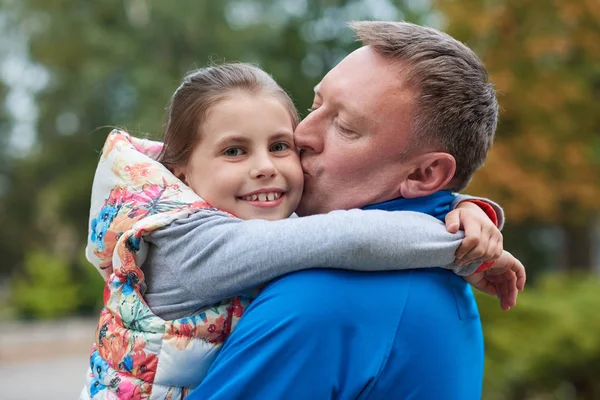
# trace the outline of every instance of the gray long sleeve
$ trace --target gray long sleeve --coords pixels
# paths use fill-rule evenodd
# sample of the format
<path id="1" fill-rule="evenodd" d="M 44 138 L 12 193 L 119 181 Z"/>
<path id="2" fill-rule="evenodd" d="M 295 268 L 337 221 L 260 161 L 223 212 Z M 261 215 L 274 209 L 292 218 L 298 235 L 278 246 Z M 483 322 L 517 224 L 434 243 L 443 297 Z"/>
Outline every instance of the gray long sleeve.
<path id="1" fill-rule="evenodd" d="M 464 275 L 470 274 L 478 267 L 477 263 L 459 269 L 453 263 L 454 255 L 462 240 L 464 233 L 449 234 L 443 223 L 426 214 L 406 211 L 351 210 L 275 221 L 255 220 L 243 221 L 215 211 L 202 211 L 154 232 L 144 239 L 151 244 L 147 258 L 142 267 L 146 275 L 147 290 L 144 296 L 149 305 L 157 315 L 169 319 L 191 315 L 205 307 L 227 298 L 235 296 L 287 273 L 304 269 L 324 267 L 368 271 L 408 269 L 440 266 Z"/>

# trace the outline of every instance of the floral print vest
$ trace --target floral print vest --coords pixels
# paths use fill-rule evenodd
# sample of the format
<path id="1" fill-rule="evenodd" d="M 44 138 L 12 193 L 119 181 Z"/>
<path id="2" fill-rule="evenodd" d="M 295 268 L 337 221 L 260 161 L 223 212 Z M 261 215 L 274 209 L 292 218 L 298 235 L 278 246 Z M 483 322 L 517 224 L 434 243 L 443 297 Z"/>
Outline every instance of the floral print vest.
<path id="1" fill-rule="evenodd" d="M 211 207 L 156 160 L 162 148 L 162 143 L 135 138 L 120 130 L 113 130 L 106 140 L 95 175 L 92 190 L 87 258 L 100 272 L 106 281 L 103 299 L 104 305 L 100 315 L 85 386 L 79 398 L 90 399 L 181 399 L 201 382 L 223 343 L 237 323 L 251 299 L 238 297 L 226 300 L 200 314 L 176 320 L 164 320 L 154 314 L 143 299 L 144 277 L 141 267 L 149 246 L 144 240 L 145 235 L 174 221 Z"/>

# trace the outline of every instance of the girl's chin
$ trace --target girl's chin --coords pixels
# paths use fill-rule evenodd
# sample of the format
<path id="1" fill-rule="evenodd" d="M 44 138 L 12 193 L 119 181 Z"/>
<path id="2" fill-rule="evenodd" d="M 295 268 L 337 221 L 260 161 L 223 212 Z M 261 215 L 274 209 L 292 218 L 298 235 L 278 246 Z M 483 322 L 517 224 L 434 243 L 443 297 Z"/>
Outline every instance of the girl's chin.
<path id="1" fill-rule="evenodd" d="M 271 207 L 270 208 L 248 207 L 243 207 L 243 209 L 239 209 L 239 213 L 232 213 L 242 219 L 248 220 L 252 219 L 275 220 L 279 220 L 287 218 L 293 213 L 293 210 L 289 210 L 289 207 L 284 207 L 283 205 L 275 208 Z"/>

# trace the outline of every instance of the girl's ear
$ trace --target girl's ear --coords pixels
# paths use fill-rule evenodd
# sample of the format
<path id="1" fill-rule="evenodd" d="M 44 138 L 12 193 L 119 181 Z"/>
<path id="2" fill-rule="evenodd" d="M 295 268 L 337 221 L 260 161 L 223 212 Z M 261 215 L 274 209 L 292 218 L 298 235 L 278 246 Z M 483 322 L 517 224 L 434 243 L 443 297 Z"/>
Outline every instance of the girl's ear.
<path id="1" fill-rule="evenodd" d="M 187 185 L 185 168 L 183 167 L 175 167 L 174 169 L 173 167 L 172 173 L 180 180 L 185 184 Z"/>

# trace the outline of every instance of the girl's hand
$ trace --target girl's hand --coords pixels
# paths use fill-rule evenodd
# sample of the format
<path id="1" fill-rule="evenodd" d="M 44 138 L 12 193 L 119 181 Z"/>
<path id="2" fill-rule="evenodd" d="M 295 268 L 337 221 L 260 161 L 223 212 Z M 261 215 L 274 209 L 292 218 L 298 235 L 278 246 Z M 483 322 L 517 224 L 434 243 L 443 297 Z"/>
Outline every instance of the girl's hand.
<path id="1" fill-rule="evenodd" d="M 460 229 L 464 230 L 465 237 L 461 245 L 456 252 L 456 258 L 455 265 L 462 266 L 475 262 L 485 262 L 497 260 L 502 255 L 503 247 L 503 237 L 500 231 L 480 207 L 468 201 L 464 201 L 446 216 L 446 224 L 447 230 L 451 233 L 455 233 Z"/>
<path id="2" fill-rule="evenodd" d="M 475 273 L 471 275 L 462 277 L 477 289 L 491 295 L 497 296 L 500 300 L 501 308 L 506 311 L 515 306 L 517 300 L 518 292 L 523 290 L 526 282 L 526 273 L 525 268 L 522 263 L 508 252 L 504 250 L 501 256 L 492 267 L 483 272 Z"/>

